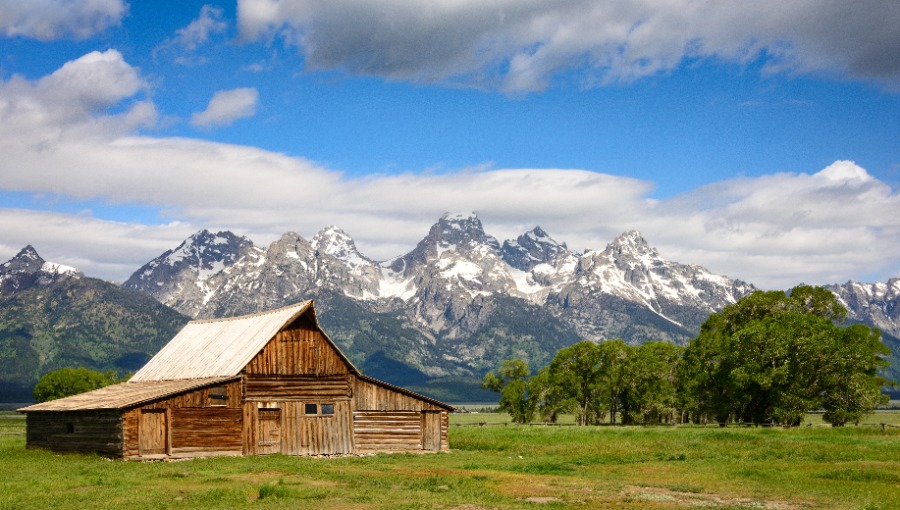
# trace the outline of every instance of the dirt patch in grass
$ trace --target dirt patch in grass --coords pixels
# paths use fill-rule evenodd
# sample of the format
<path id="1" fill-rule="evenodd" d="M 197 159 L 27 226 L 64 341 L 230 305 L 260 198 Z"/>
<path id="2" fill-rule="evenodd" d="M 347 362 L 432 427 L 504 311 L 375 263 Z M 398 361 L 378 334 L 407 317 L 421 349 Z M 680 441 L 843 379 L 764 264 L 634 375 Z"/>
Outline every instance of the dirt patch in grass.
<path id="1" fill-rule="evenodd" d="M 624 495 L 627 499 L 643 501 L 668 502 L 682 506 L 716 508 L 720 507 L 741 508 L 760 508 L 768 510 L 800 510 L 806 506 L 782 501 L 771 500 L 767 501 L 750 498 L 730 498 L 708 493 L 688 492 L 679 491 L 661 487 L 652 487 L 630 486 L 625 488 Z"/>
<path id="2" fill-rule="evenodd" d="M 524 499 L 524 501 L 532 503 L 544 503 L 561 502 L 562 500 L 558 498 L 554 497 L 529 497 Z"/>

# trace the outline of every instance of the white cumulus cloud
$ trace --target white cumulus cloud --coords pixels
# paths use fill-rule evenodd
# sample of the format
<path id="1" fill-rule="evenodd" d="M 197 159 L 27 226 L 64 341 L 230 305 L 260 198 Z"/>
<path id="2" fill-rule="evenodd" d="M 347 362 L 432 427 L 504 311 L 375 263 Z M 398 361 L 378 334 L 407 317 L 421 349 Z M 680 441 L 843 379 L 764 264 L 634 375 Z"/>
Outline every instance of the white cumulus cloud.
<path id="1" fill-rule="evenodd" d="M 90 37 L 120 23 L 127 10 L 127 4 L 121 0 L 3 0 L 0 3 L 0 32 L 7 37 L 24 37 L 42 40 L 53 40 L 68 37 L 83 39 Z"/>
<path id="2" fill-rule="evenodd" d="M 191 125 L 202 127 L 225 126 L 230 124 L 239 119 L 253 116 L 256 112 L 256 108 L 259 100 L 259 94 L 257 90 L 252 88 L 240 88 L 229 90 L 219 91 L 214 94 L 205 110 L 193 114 L 190 121 Z"/>

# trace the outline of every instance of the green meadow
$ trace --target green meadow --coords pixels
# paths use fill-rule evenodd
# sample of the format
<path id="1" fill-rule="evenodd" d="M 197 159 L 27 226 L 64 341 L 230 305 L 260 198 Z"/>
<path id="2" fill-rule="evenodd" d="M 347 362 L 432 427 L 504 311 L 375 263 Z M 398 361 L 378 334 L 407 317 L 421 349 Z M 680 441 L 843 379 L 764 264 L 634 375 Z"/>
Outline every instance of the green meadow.
<path id="1" fill-rule="evenodd" d="M 113 461 L 90 455 L 61 455 L 24 448 L 24 418 L 14 413 L 0 413 L 0 509 L 240 509 L 244 508 L 287 509 L 543 509 L 572 508 L 657 509 L 686 508 L 747 509 L 900 509 L 900 411 L 875 413 L 857 426 L 829 428 L 814 414 L 799 428 L 751 428 L 707 426 L 633 427 L 511 425 L 505 415 L 486 413 L 452 415 L 450 437 L 452 452 L 437 454 L 383 454 L 363 457 L 303 458 L 280 456 L 202 459 L 174 462 L 135 462 Z"/>

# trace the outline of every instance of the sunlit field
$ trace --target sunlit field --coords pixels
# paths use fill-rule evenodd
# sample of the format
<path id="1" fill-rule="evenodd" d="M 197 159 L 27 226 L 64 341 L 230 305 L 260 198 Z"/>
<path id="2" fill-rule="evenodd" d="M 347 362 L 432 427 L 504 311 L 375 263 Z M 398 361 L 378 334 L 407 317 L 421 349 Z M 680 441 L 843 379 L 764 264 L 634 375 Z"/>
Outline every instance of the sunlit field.
<path id="1" fill-rule="evenodd" d="M 436 454 L 384 454 L 364 457 L 304 458 L 280 456 L 204 459 L 173 462 L 135 462 L 113 461 L 90 455 L 61 455 L 24 448 L 24 418 L 14 413 L 0 413 L 0 509 L 109 509 L 130 508 L 177 509 L 232 508 L 400 509 L 587 508 L 648 509 L 660 508 L 877 509 L 900 508 L 900 411 L 873 414 L 861 425 L 834 429 L 821 423 L 820 417 L 811 414 L 804 426 L 792 429 L 703 426 L 635 427 L 579 427 L 563 423 L 558 426 L 510 425 L 507 415 L 483 412 L 452 415 L 450 437 L 452 452 Z"/>

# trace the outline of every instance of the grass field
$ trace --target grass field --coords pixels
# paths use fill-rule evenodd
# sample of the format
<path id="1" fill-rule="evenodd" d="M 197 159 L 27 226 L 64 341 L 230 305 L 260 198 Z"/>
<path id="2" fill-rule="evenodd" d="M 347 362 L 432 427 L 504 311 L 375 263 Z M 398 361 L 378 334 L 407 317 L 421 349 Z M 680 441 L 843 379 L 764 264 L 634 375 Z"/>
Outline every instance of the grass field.
<path id="1" fill-rule="evenodd" d="M 238 509 L 242 508 L 289 509 L 451 509 L 466 510 L 518 508 L 527 509 L 586 508 L 644 509 L 697 508 L 738 509 L 900 509 L 900 412 L 875 414 L 868 425 L 836 429 L 820 425 L 796 428 L 634 427 L 517 426 L 506 424 L 504 414 L 464 414 L 452 416 L 451 453 L 418 455 L 400 454 L 322 459 L 274 456 L 145 463 L 116 461 L 85 455 L 60 455 L 24 448 L 24 420 L 16 414 L 0 413 L 0 509 Z"/>

